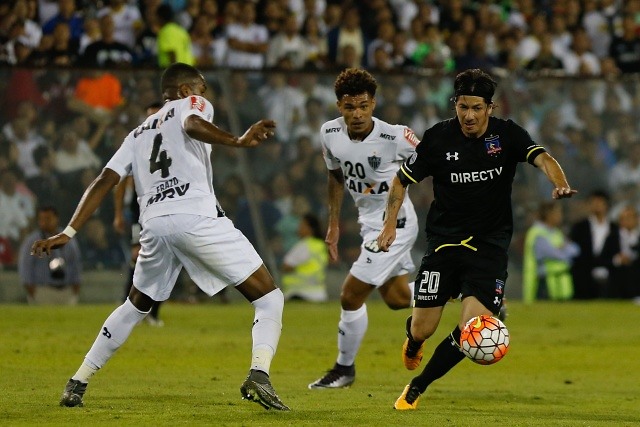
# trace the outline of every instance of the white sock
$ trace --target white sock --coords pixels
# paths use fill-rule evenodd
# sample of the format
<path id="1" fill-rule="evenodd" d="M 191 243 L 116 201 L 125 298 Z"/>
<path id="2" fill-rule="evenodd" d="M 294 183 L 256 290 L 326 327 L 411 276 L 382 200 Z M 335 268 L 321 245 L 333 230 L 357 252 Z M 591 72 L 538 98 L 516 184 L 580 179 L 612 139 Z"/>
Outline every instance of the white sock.
<path id="1" fill-rule="evenodd" d="M 353 365 L 358 351 L 368 326 L 368 320 L 366 304 L 363 304 L 358 310 L 352 311 L 347 311 L 343 309 L 341 312 L 341 317 L 339 322 L 338 345 L 339 353 L 337 361 L 340 365 L 349 366 Z"/>
<path id="2" fill-rule="evenodd" d="M 409 282 L 408 285 L 410 292 L 410 303 L 409 307 L 413 307 L 414 299 L 415 286 L 415 282 Z"/>
<path id="3" fill-rule="evenodd" d="M 251 369 L 261 370 L 269 375 L 270 365 L 277 348 L 282 328 L 282 317 L 284 302 L 284 295 L 280 289 L 276 289 L 252 302 L 255 308 L 255 314 L 252 331 L 253 344 L 252 351 Z"/>
<path id="4" fill-rule="evenodd" d="M 123 304 L 114 310 L 106 320 L 91 348 L 87 354 L 84 363 L 73 378 L 87 383 L 89 377 L 104 365 L 116 351 L 127 339 L 133 329 L 148 313 L 139 311 L 128 298 Z"/>

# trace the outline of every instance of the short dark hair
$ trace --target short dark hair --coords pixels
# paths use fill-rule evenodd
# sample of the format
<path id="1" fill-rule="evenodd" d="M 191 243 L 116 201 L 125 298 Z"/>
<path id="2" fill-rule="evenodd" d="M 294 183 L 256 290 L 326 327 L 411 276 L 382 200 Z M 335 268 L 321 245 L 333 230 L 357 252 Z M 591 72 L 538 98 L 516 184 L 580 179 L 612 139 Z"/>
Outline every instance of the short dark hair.
<path id="1" fill-rule="evenodd" d="M 377 83 L 375 78 L 368 72 L 361 69 L 351 68 L 347 68 L 338 75 L 334 84 L 334 89 L 337 99 L 339 100 L 346 95 L 353 96 L 365 93 L 369 94 L 372 97 L 374 97 L 377 89 Z"/>
<path id="2" fill-rule="evenodd" d="M 56 208 L 54 206 L 50 205 L 42 205 L 37 208 L 37 212 L 39 213 L 44 212 L 49 212 L 53 213 L 56 216 L 58 216 L 58 212 Z"/>
<path id="3" fill-rule="evenodd" d="M 323 239 L 323 235 L 321 227 L 320 221 L 313 213 L 308 213 L 303 215 L 302 219 L 308 224 L 312 231 L 312 235 L 317 238 Z"/>
<path id="4" fill-rule="evenodd" d="M 202 74 L 194 67 L 184 63 L 174 63 L 167 68 L 163 73 L 161 79 L 161 89 L 163 94 L 170 88 L 177 88 L 181 83 L 189 82 L 193 79 L 198 77 Z"/>
<path id="5" fill-rule="evenodd" d="M 610 196 L 606 191 L 601 189 L 599 189 L 592 191 L 589 195 L 589 199 L 595 198 L 599 198 L 604 200 L 607 204 L 608 205 L 610 205 Z"/>
<path id="6" fill-rule="evenodd" d="M 156 11 L 156 16 L 161 19 L 164 23 L 167 23 L 173 21 L 174 16 L 174 12 L 172 7 L 170 5 L 166 4 L 161 4 Z"/>
<path id="7" fill-rule="evenodd" d="M 33 150 L 32 156 L 36 165 L 37 165 L 39 168 L 43 160 L 50 156 L 50 149 L 46 146 L 42 145 L 37 147 Z"/>
<path id="8" fill-rule="evenodd" d="M 483 98 L 487 104 L 491 104 L 497 85 L 496 81 L 487 73 L 479 69 L 468 69 L 458 74 L 455 79 L 454 84 L 454 101 L 460 96 L 466 95 L 471 96 L 478 96 Z"/>

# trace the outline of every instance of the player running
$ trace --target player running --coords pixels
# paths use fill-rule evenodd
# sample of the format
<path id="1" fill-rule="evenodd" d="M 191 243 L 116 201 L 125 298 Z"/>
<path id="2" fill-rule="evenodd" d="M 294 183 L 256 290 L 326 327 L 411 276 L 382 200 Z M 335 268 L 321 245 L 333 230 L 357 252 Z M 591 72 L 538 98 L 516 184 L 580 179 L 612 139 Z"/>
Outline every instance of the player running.
<path id="1" fill-rule="evenodd" d="M 374 289 L 378 290 L 388 307 L 395 310 L 409 307 L 412 300 L 413 283 L 409 284 L 408 275 L 414 268 L 410 251 L 418 233 L 417 217 L 413 206 L 407 194 L 403 198 L 397 219 L 398 238 L 388 252 L 381 252 L 375 240 L 382 228 L 386 197 L 392 181 L 401 163 L 413 156 L 419 141 L 411 129 L 401 125 L 392 125 L 373 117 L 377 82 L 367 71 L 356 69 L 345 69 L 337 78 L 334 85 L 338 108 L 342 117 L 325 123 L 321 129 L 321 135 L 324 159 L 329 170 L 328 179 L 329 208 L 328 229 L 325 241 L 328 246 L 331 259 L 338 260 L 338 249 L 340 212 L 345 188 L 349 191 L 358 209 L 362 240 L 360 256 L 354 263 L 342 286 L 341 299 L 341 314 L 338 326 L 338 356 L 334 367 L 322 377 L 309 385 L 310 389 L 349 387 L 355 381 L 355 359 L 368 325 L 367 311 L 365 301 Z"/>

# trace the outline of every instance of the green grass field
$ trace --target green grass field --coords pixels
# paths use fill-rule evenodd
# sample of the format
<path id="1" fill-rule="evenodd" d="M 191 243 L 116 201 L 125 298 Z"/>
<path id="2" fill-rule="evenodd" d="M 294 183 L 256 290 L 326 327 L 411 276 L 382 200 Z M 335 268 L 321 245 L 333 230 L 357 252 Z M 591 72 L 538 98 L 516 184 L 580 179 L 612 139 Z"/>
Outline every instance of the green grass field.
<path id="1" fill-rule="evenodd" d="M 145 324 L 138 326 L 127 343 L 90 382 L 83 408 L 61 408 L 57 403 L 65 382 L 75 371 L 113 305 L 88 305 L 71 308 L 43 308 L 14 305 L 0 305 L 0 425 L 123 425 L 368 426 L 415 425 L 490 426 L 640 426 L 640 307 L 624 302 L 521 305 L 512 301 L 507 322 L 511 335 L 511 348 L 505 359 L 494 366 L 480 366 L 466 360 L 430 387 L 420 400 L 417 412 L 396 412 L 391 406 L 413 374 L 403 368 L 399 352 L 404 338 L 403 324 L 409 310 L 394 312 L 373 300 L 369 306 L 369 330 L 356 362 L 358 379 L 350 389 L 310 391 L 306 387 L 332 365 L 336 356 L 337 302 L 318 305 L 291 303 L 285 306 L 284 327 L 278 352 L 272 366 L 272 383 L 292 412 L 267 411 L 240 398 L 239 387 L 247 373 L 250 357 L 250 335 L 253 310 L 248 303 L 189 305 L 170 304 L 163 307 L 164 328 L 153 328 Z M 441 327 L 429 343 L 427 355 L 452 328 L 460 307 L 457 303 L 447 306 Z"/>

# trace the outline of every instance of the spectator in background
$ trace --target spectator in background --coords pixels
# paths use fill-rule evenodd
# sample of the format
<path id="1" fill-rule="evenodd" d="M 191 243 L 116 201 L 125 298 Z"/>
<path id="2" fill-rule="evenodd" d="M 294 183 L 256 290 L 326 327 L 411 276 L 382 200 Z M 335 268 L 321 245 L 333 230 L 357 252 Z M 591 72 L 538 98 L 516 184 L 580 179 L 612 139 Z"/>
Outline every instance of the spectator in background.
<path id="1" fill-rule="evenodd" d="M 540 47 L 536 56 L 526 63 L 525 68 L 530 71 L 563 71 L 563 65 L 562 60 L 553 53 L 552 38 L 551 34 L 543 34 L 540 39 Z"/>
<path id="2" fill-rule="evenodd" d="M 33 152 L 36 147 L 46 144 L 35 128 L 36 124 L 37 111 L 33 103 L 29 101 L 23 101 L 18 105 L 15 118 L 3 126 L 2 133 L 6 140 L 14 145 L 17 149 L 18 156 L 16 160 L 21 172 L 26 178 L 30 178 L 38 174 L 38 169 L 33 158 Z"/>
<path id="3" fill-rule="evenodd" d="M 192 50 L 196 63 L 197 67 L 211 67 L 224 65 L 227 47 L 225 38 L 220 37 L 214 38 L 207 16 L 203 15 L 199 15 L 195 19 L 190 31 Z"/>
<path id="4" fill-rule="evenodd" d="M 39 170 L 38 174 L 26 179 L 26 184 L 35 196 L 35 198 L 40 206 L 52 206 L 56 203 L 60 203 L 63 190 L 61 184 L 60 179 L 55 169 L 55 160 L 52 152 L 49 147 L 42 145 L 35 148 L 33 152 L 34 161 Z"/>
<path id="5" fill-rule="evenodd" d="M 614 256 L 620 252 L 619 228 L 608 217 L 610 198 L 606 192 L 598 190 L 591 193 L 588 199 L 588 207 L 589 213 L 588 217 L 574 224 L 569 234 L 570 239 L 579 245 L 580 253 L 575 259 L 571 269 L 574 285 L 574 299 L 590 299 L 608 297 L 610 290 L 610 282 Z"/>
<path id="6" fill-rule="evenodd" d="M 59 147 L 56 152 L 56 171 L 61 174 L 73 174 L 75 180 L 75 174 L 86 168 L 98 168 L 102 167 L 102 163 L 100 159 L 92 150 L 86 141 L 80 140 L 75 132 L 69 127 L 62 130 L 59 143 Z"/>
<path id="7" fill-rule="evenodd" d="M 144 27 L 137 36 L 135 44 L 133 49 L 136 65 L 153 66 L 157 66 L 157 35 L 160 28 L 160 24 L 157 15 L 157 7 L 147 7 L 144 13 L 146 25 Z"/>
<path id="8" fill-rule="evenodd" d="M 619 37 L 614 37 L 609 48 L 609 56 L 613 58 L 618 68 L 624 73 L 636 73 L 640 72 L 640 37 L 638 34 L 638 26 L 633 15 L 627 14 L 622 21 L 622 26 L 623 34 Z"/>
<path id="9" fill-rule="evenodd" d="M 126 45 L 120 42 L 115 39 L 115 30 L 113 17 L 109 14 L 106 14 L 101 17 L 99 22 L 100 26 L 101 39 L 94 42 L 87 46 L 81 60 L 83 66 L 94 68 L 126 68 L 131 66 L 134 61 L 134 56 L 132 50 Z"/>
<path id="10" fill-rule="evenodd" d="M 0 237 L 7 239 L 13 248 L 17 248 L 18 243 L 29 229 L 30 222 L 34 215 L 34 201 L 32 196 L 27 192 L 21 191 L 19 179 L 19 171 L 8 167 L 0 171 L 0 213 Z"/>
<path id="11" fill-rule="evenodd" d="M 367 39 L 360 26 L 360 16 L 357 7 L 351 6 L 345 12 L 340 25 L 330 30 L 327 35 L 328 57 L 329 64 L 337 64 L 342 67 L 353 67 L 358 68 L 366 64 L 366 47 L 368 43 Z"/>
<path id="12" fill-rule="evenodd" d="M 92 218 L 85 224 L 86 232 L 83 236 L 84 239 L 80 242 L 83 256 L 83 265 L 88 269 L 117 269 L 121 268 L 125 260 L 122 250 L 112 235 L 108 235 L 105 224 L 98 218 Z"/>
<path id="13" fill-rule="evenodd" d="M 216 0 L 207 0 L 203 1 L 199 0 L 187 0 L 187 3 L 184 9 L 176 13 L 176 22 L 182 27 L 186 29 L 191 29 L 197 17 L 207 15 L 206 7 L 213 7 L 217 19 L 218 6 Z"/>
<path id="14" fill-rule="evenodd" d="M 572 48 L 562 57 L 564 70 L 568 75 L 589 76 L 596 76 L 600 74 L 600 61 L 596 55 L 590 50 L 590 41 L 588 36 L 584 29 L 578 29 L 573 32 L 573 37 Z"/>
<path id="15" fill-rule="evenodd" d="M 130 4 L 124 0 L 109 0 L 109 6 L 99 10 L 97 14 L 97 18 L 101 18 L 106 15 L 111 15 L 113 19 L 115 28 L 115 40 L 126 45 L 130 50 L 135 46 L 136 34 L 143 26 L 142 17 L 140 11 L 137 6 Z"/>
<path id="16" fill-rule="evenodd" d="M 38 258 L 30 256 L 31 247 L 36 240 L 50 237 L 62 231 L 59 225 L 58 213 L 53 206 L 43 206 L 38 208 L 37 217 L 38 228 L 24 239 L 20 248 L 18 272 L 22 283 L 27 293 L 27 300 L 29 304 L 38 305 L 77 305 L 79 298 L 81 279 L 81 256 L 79 248 L 75 241 L 61 248 L 52 250 L 50 257 Z"/>
<path id="17" fill-rule="evenodd" d="M 294 245 L 285 255 L 282 267 L 283 275 L 282 281 L 284 295 L 287 300 L 298 299 L 314 302 L 323 302 L 327 300 L 326 279 L 326 271 L 328 264 L 328 255 L 319 220 L 315 215 L 309 213 L 302 216 L 298 229 L 299 242 Z"/>
<path id="18" fill-rule="evenodd" d="M 265 64 L 265 58 L 264 56 L 268 49 L 269 44 L 269 34 L 266 27 L 255 22 L 256 18 L 256 5 L 250 1 L 244 1 L 241 6 L 238 22 L 234 23 L 228 23 L 225 21 L 228 44 L 227 65 L 232 68 L 257 69 L 262 69 Z"/>
<path id="19" fill-rule="evenodd" d="M 84 22 L 83 16 L 76 10 L 75 0 L 58 0 L 58 13 L 52 18 L 44 23 L 42 30 L 44 35 L 52 35 L 58 23 L 64 23 L 68 25 L 71 39 L 73 39 L 78 44 L 83 32 Z"/>
<path id="20" fill-rule="evenodd" d="M 297 70 L 304 67 L 307 56 L 306 51 L 305 40 L 298 32 L 297 23 L 295 15 L 290 12 L 284 19 L 284 23 L 281 28 L 270 41 L 266 55 L 266 63 L 267 67 L 273 67 L 290 70 Z"/>
<path id="21" fill-rule="evenodd" d="M 629 299 L 631 298 L 640 297 L 640 284 L 638 280 L 640 276 L 640 261 L 639 257 L 640 243 L 640 228 L 638 218 L 638 212 L 635 207 L 631 205 L 627 205 L 620 212 L 618 218 L 620 246 L 620 252 L 614 256 L 613 261 L 614 267 L 611 283 L 611 297 Z"/>
<path id="22" fill-rule="evenodd" d="M 76 64 L 78 57 L 78 52 L 79 40 L 71 38 L 70 28 L 68 24 L 60 21 L 55 27 L 51 37 L 52 41 L 51 45 L 47 50 L 43 52 L 42 59 L 44 62 L 39 65 L 43 66 L 68 67 Z"/>
<path id="23" fill-rule="evenodd" d="M 95 123 L 102 123 L 106 121 L 110 121 L 113 117 L 116 109 L 124 103 L 124 99 L 122 96 L 122 86 L 120 81 L 115 75 L 105 71 L 93 71 L 82 77 L 78 81 L 75 87 L 73 96 L 67 98 L 67 107 L 72 111 L 86 115 Z"/>
<path id="24" fill-rule="evenodd" d="M 560 228 L 563 221 L 562 205 L 555 202 L 543 201 L 538 208 L 538 219 L 529 229 L 526 234 L 525 240 L 523 270 L 523 299 L 525 303 L 531 303 L 537 300 L 547 300 L 562 301 L 571 299 L 573 295 L 573 282 L 570 270 L 572 259 L 578 255 L 580 251 L 578 245 L 568 240 Z"/>
<path id="25" fill-rule="evenodd" d="M 100 21 L 95 18 L 86 18 L 84 24 L 84 31 L 80 39 L 78 53 L 82 56 L 89 45 L 98 41 L 102 39 L 102 35 L 100 27 Z"/>
<path id="26" fill-rule="evenodd" d="M 174 22 L 174 16 L 173 11 L 168 4 L 163 4 L 157 8 L 157 16 L 160 28 L 157 37 L 157 48 L 158 64 L 161 68 L 165 68 L 174 63 L 178 62 L 193 65 L 195 64 L 195 59 L 192 52 L 191 39 L 187 31 Z"/>
<path id="27" fill-rule="evenodd" d="M 39 44 L 42 36 L 42 30 L 40 26 L 29 17 L 29 7 L 26 0 L 15 0 L 10 14 L 14 17 L 15 21 L 14 26 L 10 32 L 25 45 L 32 49 L 36 48 Z"/>
<path id="28" fill-rule="evenodd" d="M 327 57 L 327 49 L 326 42 L 322 34 L 317 18 L 313 17 L 306 17 L 302 25 L 301 34 L 303 36 L 306 49 L 305 56 L 305 68 L 319 70 L 325 68 Z"/>

